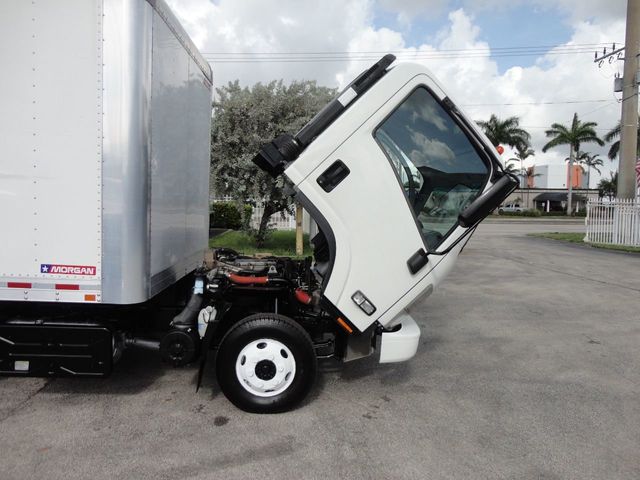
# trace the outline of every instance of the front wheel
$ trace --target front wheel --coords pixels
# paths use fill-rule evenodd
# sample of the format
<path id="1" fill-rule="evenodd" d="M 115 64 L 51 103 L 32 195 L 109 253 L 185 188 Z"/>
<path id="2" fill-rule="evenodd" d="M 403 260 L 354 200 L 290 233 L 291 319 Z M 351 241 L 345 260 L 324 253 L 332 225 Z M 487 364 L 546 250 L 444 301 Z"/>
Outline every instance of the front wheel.
<path id="1" fill-rule="evenodd" d="M 228 331 L 221 342 L 216 359 L 216 371 L 218 382 L 226 397 L 235 405 L 243 410 L 258 413 L 273 413 L 289 410 L 302 401 L 312 387 L 316 375 L 317 361 L 311 339 L 305 330 L 293 320 L 280 315 L 263 313 L 249 316 L 242 320 Z"/>

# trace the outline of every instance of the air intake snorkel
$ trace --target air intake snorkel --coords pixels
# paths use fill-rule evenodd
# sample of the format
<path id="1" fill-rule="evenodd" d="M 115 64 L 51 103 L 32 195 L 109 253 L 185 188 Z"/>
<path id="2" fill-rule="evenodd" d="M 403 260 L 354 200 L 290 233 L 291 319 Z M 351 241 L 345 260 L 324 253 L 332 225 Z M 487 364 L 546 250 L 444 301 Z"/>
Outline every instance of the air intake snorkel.
<path id="1" fill-rule="evenodd" d="M 396 57 L 391 54 L 387 54 L 371 67 L 360 75 L 334 99 L 328 104 L 294 136 L 287 134 L 282 134 L 269 143 L 262 146 L 253 161 L 257 166 L 275 178 L 282 173 L 288 164 L 296 160 L 305 148 L 346 110 L 350 104 L 384 76 L 388 67 L 392 64 Z"/>

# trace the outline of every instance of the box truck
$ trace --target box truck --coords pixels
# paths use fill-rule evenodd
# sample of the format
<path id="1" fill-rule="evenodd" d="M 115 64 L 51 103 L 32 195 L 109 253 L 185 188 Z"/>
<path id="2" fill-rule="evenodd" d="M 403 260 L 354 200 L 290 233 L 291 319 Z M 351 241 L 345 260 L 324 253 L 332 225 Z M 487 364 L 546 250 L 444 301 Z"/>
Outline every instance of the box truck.
<path id="1" fill-rule="evenodd" d="M 0 30 L 13 45 L 0 51 L 0 62 L 8 67 L 0 82 L 3 97 L 0 118 L 0 221 L 4 246 L 0 251 L 0 373 L 7 375 L 106 376 L 128 346 L 156 349 L 166 361 L 178 366 L 200 361 L 199 383 L 207 357 L 213 358 L 219 387 L 237 407 L 254 412 L 277 412 L 295 407 L 309 391 L 315 379 L 318 358 L 334 357 L 348 362 L 378 352 L 380 362 L 406 361 L 416 353 L 421 332 L 410 312 L 419 301 L 429 296 L 450 270 L 478 224 L 516 188 L 518 180 L 504 170 L 494 147 L 423 65 L 395 63 L 389 54 L 360 75 L 296 134 L 282 134 L 257 152 L 254 163 L 273 177 L 284 176 L 296 201 L 300 202 L 320 227 L 313 240 L 313 257 L 302 259 L 276 257 L 251 258 L 229 249 L 218 249 L 206 258 L 211 70 L 162 0 L 5 0 L 0 7 Z"/>

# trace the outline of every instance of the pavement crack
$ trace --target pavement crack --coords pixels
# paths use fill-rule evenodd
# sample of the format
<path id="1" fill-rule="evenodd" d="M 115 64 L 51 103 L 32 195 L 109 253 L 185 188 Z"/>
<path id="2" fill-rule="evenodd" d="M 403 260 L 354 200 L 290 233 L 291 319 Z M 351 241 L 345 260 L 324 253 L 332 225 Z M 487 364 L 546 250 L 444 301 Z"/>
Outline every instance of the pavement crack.
<path id="1" fill-rule="evenodd" d="M 0 423 L 2 423 L 14 415 L 20 410 L 32 399 L 48 386 L 54 379 L 48 379 L 44 384 L 32 392 L 27 395 L 27 397 L 20 402 L 15 406 L 9 409 L 5 414 L 0 417 Z"/>

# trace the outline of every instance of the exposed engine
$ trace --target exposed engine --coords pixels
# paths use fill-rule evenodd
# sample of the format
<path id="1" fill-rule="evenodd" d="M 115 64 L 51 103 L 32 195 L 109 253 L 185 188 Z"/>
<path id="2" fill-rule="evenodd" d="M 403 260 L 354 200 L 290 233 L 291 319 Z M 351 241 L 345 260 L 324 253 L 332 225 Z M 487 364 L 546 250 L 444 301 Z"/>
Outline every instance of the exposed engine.
<path id="1" fill-rule="evenodd" d="M 258 312 L 271 312 L 284 315 L 294 319 L 302 325 L 322 351 L 321 355 L 334 353 L 335 332 L 340 332 L 336 323 L 337 312 L 330 311 L 322 300 L 321 289 L 322 277 L 316 270 L 311 257 L 300 260 L 283 257 L 251 257 L 242 255 L 231 249 L 222 248 L 215 251 L 213 268 L 207 274 L 207 296 L 210 304 L 219 305 L 226 302 L 229 309 L 225 316 L 225 322 L 231 324 L 239 319 Z"/>
<path id="2" fill-rule="evenodd" d="M 254 288 L 260 291 L 270 291 L 275 292 L 280 289 L 292 290 L 294 297 L 300 305 L 318 307 L 320 303 L 320 284 L 312 266 L 312 260 L 310 256 L 302 260 L 295 260 L 285 257 L 265 257 L 261 258 L 244 256 L 231 249 L 218 249 L 215 253 L 215 266 L 207 275 L 213 287 L 220 288 L 226 284 L 233 286 L 248 288 Z"/>

